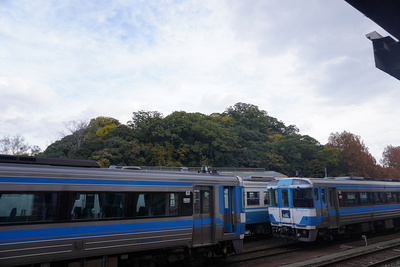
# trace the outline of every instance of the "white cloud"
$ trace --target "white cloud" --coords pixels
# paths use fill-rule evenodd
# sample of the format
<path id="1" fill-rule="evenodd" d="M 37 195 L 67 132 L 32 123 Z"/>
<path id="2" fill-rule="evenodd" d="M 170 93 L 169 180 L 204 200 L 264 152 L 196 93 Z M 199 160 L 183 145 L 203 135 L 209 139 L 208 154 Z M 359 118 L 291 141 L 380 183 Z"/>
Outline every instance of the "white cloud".
<path id="1" fill-rule="evenodd" d="M 131 118 L 132 112 L 140 110 L 155 110 L 167 115 L 174 111 L 200 112 L 206 114 L 221 112 L 238 102 L 252 103 L 287 124 L 296 124 L 303 134 L 307 134 L 325 144 L 331 132 L 349 131 L 361 136 L 375 157 L 379 158 L 386 144 L 400 145 L 399 135 L 400 127 L 395 122 L 400 112 L 396 100 L 398 96 L 398 81 L 374 67 L 371 42 L 364 35 L 375 29 L 385 35 L 379 27 L 344 1 L 268 1 L 252 0 L 247 2 L 233 1 L 99 1 L 95 2 L 23 1 L 8 1 L 0 4 L 0 107 L 2 113 L 0 135 L 19 133 L 28 141 L 44 148 L 59 137 L 57 133 L 62 129 L 62 122 L 105 116 L 113 117 L 125 123 Z"/>

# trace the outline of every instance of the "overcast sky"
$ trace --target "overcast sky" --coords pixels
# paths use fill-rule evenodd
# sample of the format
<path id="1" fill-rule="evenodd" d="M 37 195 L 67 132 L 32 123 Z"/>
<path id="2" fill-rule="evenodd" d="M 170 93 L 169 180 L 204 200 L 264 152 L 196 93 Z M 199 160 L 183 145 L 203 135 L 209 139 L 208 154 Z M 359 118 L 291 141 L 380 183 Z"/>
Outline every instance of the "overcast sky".
<path id="1" fill-rule="evenodd" d="M 300 130 L 300 134 L 312 136 L 322 144 L 326 144 L 331 133 L 347 131 L 360 136 L 378 162 L 386 145 L 400 146 L 400 81 L 375 68 L 371 42 L 364 36 L 374 30 L 385 36 L 389 35 L 377 25 L 343 0 L 277 0 L 125 1 L 94 1 L 2 0 L 0 6 L 0 136 L 21 134 L 30 145 L 38 145 L 43 149 L 60 138 L 59 132 L 65 129 L 63 123 L 74 120 L 88 120 L 101 116 L 113 117 L 124 124 L 132 118 L 132 112 L 142 110 L 162 112 L 165 117 L 175 111 L 198 112 L 208 115 L 215 112 L 219 113 L 239 102 L 253 104 L 287 125 L 295 124 Z"/>

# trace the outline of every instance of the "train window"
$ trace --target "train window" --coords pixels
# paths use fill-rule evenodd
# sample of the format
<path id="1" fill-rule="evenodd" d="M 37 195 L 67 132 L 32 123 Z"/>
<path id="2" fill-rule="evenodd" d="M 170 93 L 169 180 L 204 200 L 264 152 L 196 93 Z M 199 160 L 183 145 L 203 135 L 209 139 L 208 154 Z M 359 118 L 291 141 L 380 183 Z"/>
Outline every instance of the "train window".
<path id="1" fill-rule="evenodd" d="M 45 221 L 50 221 L 54 220 L 54 214 L 56 199 L 56 194 L 52 193 L 36 193 L 6 194 L 2 193 L 4 194 L 0 194 L 0 223 L 40 222 Z"/>
<path id="2" fill-rule="evenodd" d="M 201 203 L 200 199 L 201 197 L 200 190 L 194 190 L 194 211 L 196 214 L 200 214 L 201 212 Z"/>
<path id="3" fill-rule="evenodd" d="M 141 193 L 137 194 L 136 203 L 136 214 L 138 217 L 155 216 L 171 216 L 178 215 L 178 211 L 179 195 L 178 193 L 150 192 L 152 193 Z"/>
<path id="4" fill-rule="evenodd" d="M 253 206 L 260 205 L 260 193 L 258 192 L 247 192 L 247 205 L 249 206 Z"/>
<path id="5" fill-rule="evenodd" d="M 177 193 L 168 193 L 169 203 L 168 211 L 168 215 L 172 216 L 173 215 L 178 215 L 179 211 L 178 209 L 179 207 L 178 202 L 179 204 L 179 194 Z"/>
<path id="6" fill-rule="evenodd" d="M 360 192 L 359 197 L 360 195 L 360 203 L 361 205 L 365 205 L 372 204 L 373 202 L 371 195 L 371 193 L 369 192 Z"/>
<path id="7" fill-rule="evenodd" d="M 386 193 L 387 195 L 387 199 L 388 203 L 397 203 L 398 201 L 398 197 L 397 193 L 393 192 L 388 192 Z"/>
<path id="8" fill-rule="evenodd" d="M 292 190 L 293 200 L 293 206 L 296 207 L 314 207 L 312 195 L 312 189 L 310 188 L 306 188 L 308 189 L 294 189 Z"/>
<path id="9" fill-rule="evenodd" d="M 318 188 L 314 188 L 313 191 L 313 196 L 315 201 L 318 201 L 319 199 Z"/>
<path id="10" fill-rule="evenodd" d="M 325 188 L 321 188 L 321 198 L 322 204 L 326 204 L 326 199 Z"/>
<path id="11" fill-rule="evenodd" d="M 340 200 L 340 206 L 346 206 L 346 207 L 359 205 L 360 201 L 359 200 L 359 193 L 353 192 L 342 192 L 342 197 Z"/>
<path id="12" fill-rule="evenodd" d="M 120 218 L 124 216 L 123 212 L 124 210 L 125 195 L 120 193 L 74 193 L 73 196 L 75 200 L 71 212 L 71 216 L 72 220 L 89 219 L 117 218 Z"/>
<path id="13" fill-rule="evenodd" d="M 208 190 L 201 190 L 203 191 L 203 195 L 202 202 L 203 203 L 202 208 L 202 213 L 209 213 L 211 211 L 210 207 L 211 209 L 210 202 L 210 191 Z"/>
<path id="14" fill-rule="evenodd" d="M 194 212 L 197 214 L 205 213 L 209 213 L 211 212 L 210 197 L 210 190 L 194 190 L 194 197 L 195 195 L 194 204 Z"/>
<path id="15" fill-rule="evenodd" d="M 231 205 L 231 203 L 230 192 L 231 188 L 225 188 L 223 189 L 224 191 L 224 207 L 225 209 L 229 209 Z"/>
<path id="16" fill-rule="evenodd" d="M 384 193 L 382 192 L 374 192 L 374 198 L 375 204 L 382 204 L 386 203 L 386 201 L 384 197 Z"/>
<path id="17" fill-rule="evenodd" d="M 302 179 L 293 179 L 292 181 L 292 185 L 308 185 L 311 183 L 307 181 Z"/>
<path id="18" fill-rule="evenodd" d="M 269 197 L 269 204 L 270 206 L 274 206 L 274 207 L 278 206 L 278 196 L 277 191 L 276 189 L 273 189 L 269 190 L 268 199 Z"/>
<path id="19" fill-rule="evenodd" d="M 283 189 L 282 192 L 282 206 L 285 207 L 289 207 L 289 202 L 288 191 L 287 189 Z"/>
<path id="20" fill-rule="evenodd" d="M 268 191 L 263 191 L 264 201 L 264 205 L 268 205 L 268 198 L 269 200 L 268 195 Z"/>

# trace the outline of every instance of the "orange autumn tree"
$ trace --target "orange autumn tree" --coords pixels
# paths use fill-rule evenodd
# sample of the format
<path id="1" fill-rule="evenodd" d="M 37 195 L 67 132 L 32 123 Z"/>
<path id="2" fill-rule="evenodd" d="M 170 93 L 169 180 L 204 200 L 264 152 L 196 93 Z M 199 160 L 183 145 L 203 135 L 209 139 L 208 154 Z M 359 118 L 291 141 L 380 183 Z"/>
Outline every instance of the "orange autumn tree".
<path id="1" fill-rule="evenodd" d="M 377 167 L 375 158 L 371 155 L 368 149 L 360 138 L 361 137 L 348 132 L 344 131 L 341 133 L 331 133 L 329 140 L 327 145 L 336 148 L 341 152 L 342 160 L 341 168 L 343 175 L 353 176 L 372 177 L 378 178 L 380 176 L 377 171 Z"/>
<path id="2" fill-rule="evenodd" d="M 399 178 L 400 176 L 400 146 L 395 147 L 391 145 L 387 145 L 389 146 L 385 147 L 384 151 L 382 154 L 381 164 L 382 164 L 384 168 L 385 168 L 392 174 L 391 177 L 395 178 Z"/>

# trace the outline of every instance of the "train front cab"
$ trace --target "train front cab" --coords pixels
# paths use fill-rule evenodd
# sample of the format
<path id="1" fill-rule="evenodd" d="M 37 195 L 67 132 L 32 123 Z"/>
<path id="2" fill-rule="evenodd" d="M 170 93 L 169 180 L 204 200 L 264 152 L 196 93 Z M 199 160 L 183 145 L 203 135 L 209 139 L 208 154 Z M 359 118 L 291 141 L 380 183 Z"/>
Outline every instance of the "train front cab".
<path id="1" fill-rule="evenodd" d="M 310 179 L 300 178 L 289 178 L 277 181 L 269 185 L 269 196 L 270 200 L 269 213 L 272 229 L 274 237 L 284 238 L 290 240 L 310 242 L 315 241 L 318 235 L 319 229 L 336 228 L 339 226 L 339 213 L 337 197 L 335 188 L 315 187 Z M 322 235 L 328 234 L 326 233 L 319 233 Z"/>

